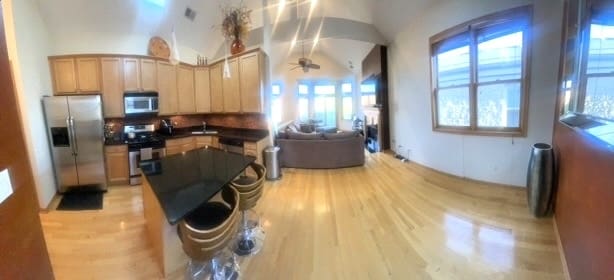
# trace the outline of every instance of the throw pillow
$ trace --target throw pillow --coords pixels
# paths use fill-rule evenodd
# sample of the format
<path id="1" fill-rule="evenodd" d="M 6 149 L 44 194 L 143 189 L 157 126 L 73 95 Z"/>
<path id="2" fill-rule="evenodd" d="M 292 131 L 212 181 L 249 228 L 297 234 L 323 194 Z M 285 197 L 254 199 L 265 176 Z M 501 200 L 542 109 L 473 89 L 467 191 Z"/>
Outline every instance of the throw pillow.
<path id="1" fill-rule="evenodd" d="M 328 140 L 343 139 L 353 138 L 358 136 L 359 134 L 358 132 L 352 131 L 341 131 L 343 132 L 335 133 L 325 133 L 323 134 L 324 138 Z"/>
<path id="2" fill-rule="evenodd" d="M 294 124 L 291 124 L 286 127 L 286 131 L 287 133 L 292 132 L 298 132 L 298 130 Z"/>
<path id="3" fill-rule="evenodd" d="M 289 132 L 288 135 L 288 139 L 301 140 L 320 140 L 322 139 L 322 135 L 320 134 L 306 133 L 296 132 Z"/>

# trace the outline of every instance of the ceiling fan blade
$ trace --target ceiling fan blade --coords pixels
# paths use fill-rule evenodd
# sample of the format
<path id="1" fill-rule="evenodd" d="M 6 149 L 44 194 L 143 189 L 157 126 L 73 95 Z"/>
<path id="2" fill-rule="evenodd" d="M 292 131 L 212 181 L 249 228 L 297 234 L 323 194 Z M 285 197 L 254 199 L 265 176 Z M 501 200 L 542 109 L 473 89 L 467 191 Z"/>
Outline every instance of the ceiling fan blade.
<path id="1" fill-rule="evenodd" d="M 303 67 L 299 65 L 296 66 L 291 68 L 290 71 Z"/>
<path id="2" fill-rule="evenodd" d="M 310 64 L 306 66 L 313 69 L 319 69 L 321 68 L 320 65 L 316 64 Z"/>
<path id="3" fill-rule="evenodd" d="M 296 63 L 288 63 L 288 65 L 296 66 L 300 66 L 300 64 Z"/>

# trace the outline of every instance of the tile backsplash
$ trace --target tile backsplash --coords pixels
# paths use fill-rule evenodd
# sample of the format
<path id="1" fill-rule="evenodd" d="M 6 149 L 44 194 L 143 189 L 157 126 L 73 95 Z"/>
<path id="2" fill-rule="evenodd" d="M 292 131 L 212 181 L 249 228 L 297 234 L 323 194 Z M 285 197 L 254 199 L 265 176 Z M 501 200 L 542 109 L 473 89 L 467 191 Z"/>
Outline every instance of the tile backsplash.
<path id="1" fill-rule="evenodd" d="M 160 116 L 130 119 L 118 118 L 109 118 L 104 120 L 106 124 L 112 132 L 117 133 L 122 131 L 124 123 L 137 123 L 141 124 L 146 123 L 152 123 L 158 128 L 160 120 L 166 118 L 170 118 L 177 128 L 195 126 L 201 125 L 204 120 L 208 126 L 220 126 L 232 128 L 255 129 L 268 129 L 266 115 L 262 114 L 204 114 L 202 115 L 179 115 L 170 117 L 164 116 Z"/>

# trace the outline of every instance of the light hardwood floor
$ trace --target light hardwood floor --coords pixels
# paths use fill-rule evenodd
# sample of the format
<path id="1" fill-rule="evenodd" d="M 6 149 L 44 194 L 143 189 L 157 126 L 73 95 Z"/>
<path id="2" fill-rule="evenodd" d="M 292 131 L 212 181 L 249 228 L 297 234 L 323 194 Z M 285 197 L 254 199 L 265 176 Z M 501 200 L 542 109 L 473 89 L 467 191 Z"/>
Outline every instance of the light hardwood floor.
<path id="1" fill-rule="evenodd" d="M 257 256 L 242 260 L 243 279 L 537 279 L 564 279 L 563 272 L 551 219 L 533 219 L 528 212 L 524 189 L 489 185 L 448 176 L 411 163 L 402 163 L 387 154 L 368 155 L 365 167 L 333 170 L 314 170 L 284 169 L 283 180 L 266 183 L 265 192 L 255 210 L 261 215 L 267 239 L 262 250 Z M 112 187 L 105 196 L 104 210 L 75 212 L 52 211 L 41 215 L 46 240 L 56 279 L 158 279 L 159 271 L 153 259 L 151 246 L 145 234 L 140 187 Z"/>

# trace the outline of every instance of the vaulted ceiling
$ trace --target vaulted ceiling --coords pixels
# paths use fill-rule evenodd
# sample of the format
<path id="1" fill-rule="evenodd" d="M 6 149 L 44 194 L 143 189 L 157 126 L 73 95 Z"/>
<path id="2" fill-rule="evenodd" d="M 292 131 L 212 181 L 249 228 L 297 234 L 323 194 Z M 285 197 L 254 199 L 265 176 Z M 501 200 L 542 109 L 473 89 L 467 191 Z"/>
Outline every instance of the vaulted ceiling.
<path id="1" fill-rule="evenodd" d="M 198 1 L 194 0 L 110 0 L 100 1 L 78 0 L 38 0 L 40 11 L 47 26 L 50 38 L 58 37 L 67 38 L 66 34 L 73 34 L 77 37 L 81 34 L 100 34 L 106 38 L 114 38 L 108 34 L 122 34 L 123 37 L 132 35 L 145 37 L 160 36 L 170 41 L 171 29 L 175 27 L 178 43 L 212 58 L 217 54 L 223 41 L 219 28 L 214 27 L 221 22 L 220 6 L 230 4 L 236 4 L 241 1 L 217 0 Z M 277 14 L 280 0 L 243 0 L 252 11 L 252 24 L 255 29 L 263 26 L 263 14 L 268 14 L 271 23 L 304 19 L 311 13 L 311 18 L 337 18 L 360 22 L 372 25 L 381 34 L 385 41 L 391 41 L 399 31 L 406 27 L 414 16 L 434 2 L 451 0 L 320 0 L 311 10 L 311 0 L 298 0 L 298 13 L 296 1 L 282 1 L 287 3 L 281 13 Z M 346 66 L 350 60 L 359 65 L 361 60 L 374 42 L 366 42 L 333 34 L 318 44 L 316 50 Z M 198 13 L 193 21 L 183 16 L 187 6 Z M 290 47 L 289 40 L 282 39 L 282 42 L 273 42 L 273 46 L 279 48 Z M 263 7 L 263 2 L 268 3 L 267 7 Z"/>

